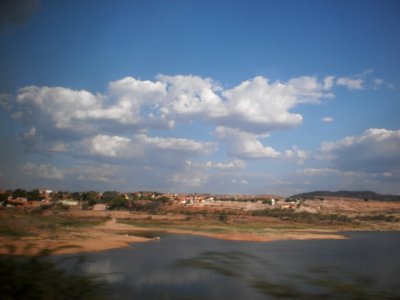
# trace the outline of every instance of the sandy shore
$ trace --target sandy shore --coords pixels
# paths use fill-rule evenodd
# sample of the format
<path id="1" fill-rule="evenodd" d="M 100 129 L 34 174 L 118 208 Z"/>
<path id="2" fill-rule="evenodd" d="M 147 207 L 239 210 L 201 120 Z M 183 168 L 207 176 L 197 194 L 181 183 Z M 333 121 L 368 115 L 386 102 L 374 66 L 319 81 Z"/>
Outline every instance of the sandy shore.
<path id="1" fill-rule="evenodd" d="M 207 237 L 227 240 L 236 241 L 240 241 L 269 242 L 283 240 L 297 240 L 320 239 L 347 239 L 344 235 L 328 232 L 322 233 L 324 232 L 317 233 L 304 231 L 295 233 L 293 232 L 271 233 L 269 234 L 244 234 L 240 233 L 228 234 L 212 234 L 204 233 L 182 232 L 177 232 L 175 233 L 183 233 L 199 235 Z"/>
<path id="2" fill-rule="evenodd" d="M 71 230 L 60 230 L 55 234 L 50 235 L 44 234 L 33 237 L 25 237 L 15 240 L 2 237 L 0 240 L 1 245 L 11 245 L 15 247 L 17 254 L 32 254 L 36 253 L 41 249 L 57 249 L 54 254 L 66 254 L 75 253 L 94 252 L 117 248 L 126 247 L 135 242 L 144 242 L 152 240 L 144 237 L 128 235 L 127 232 L 132 231 L 132 226 L 118 223 L 113 219 L 102 225 Z M 8 252 L 8 249 L 3 247 L 0 251 L 3 254 Z"/>
<path id="3" fill-rule="evenodd" d="M 94 252 L 126 247 L 133 243 L 142 242 L 151 242 L 155 239 L 133 235 L 137 232 L 160 230 L 159 228 L 149 228 L 145 229 L 125 224 L 118 223 L 114 218 L 101 225 L 91 227 L 69 230 L 63 230 L 51 235 L 42 234 L 34 237 L 25 237 L 13 240 L 8 238 L 0 238 L 1 245 L 11 245 L 15 247 L 17 254 L 32 254 L 36 253 L 41 249 L 57 249 L 54 254 L 64 254 Z M 273 232 L 263 233 L 213 233 L 174 229 L 164 231 L 168 233 L 179 234 L 189 234 L 213 238 L 237 241 L 269 242 L 280 240 L 330 239 L 344 239 L 344 235 L 333 233 L 327 230 L 298 230 L 286 231 L 282 230 Z M 7 247 L 0 248 L 0 253 L 7 253 Z"/>

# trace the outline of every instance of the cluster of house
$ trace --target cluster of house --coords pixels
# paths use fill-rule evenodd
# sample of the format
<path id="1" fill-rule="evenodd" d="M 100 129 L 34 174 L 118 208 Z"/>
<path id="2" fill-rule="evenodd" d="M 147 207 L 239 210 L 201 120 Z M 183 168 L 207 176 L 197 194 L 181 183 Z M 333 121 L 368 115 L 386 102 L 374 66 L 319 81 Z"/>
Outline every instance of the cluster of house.
<path id="1" fill-rule="evenodd" d="M 29 201 L 27 197 L 18 197 L 8 196 L 6 200 L 8 201 L 3 201 L 3 203 L 0 203 L 0 207 L 2 204 L 7 207 L 39 207 L 45 205 L 49 205 L 51 204 L 51 200 L 50 195 L 54 192 L 51 190 L 46 190 L 39 190 L 39 194 L 38 196 L 43 200 L 39 201 L 36 201 L 30 200 Z M 4 194 L 7 192 L 3 191 L 0 191 L 0 194 Z"/>
<path id="2" fill-rule="evenodd" d="M 279 202 L 281 208 L 294 208 L 299 204 L 298 200 L 288 202 L 284 202 L 282 197 L 271 195 L 222 195 L 200 194 L 195 193 L 187 194 L 162 193 L 152 192 L 134 192 L 132 193 L 120 193 L 119 195 L 129 201 L 140 201 L 147 202 L 160 199 L 166 200 L 166 198 L 171 205 L 182 205 L 184 206 L 200 204 L 206 205 L 221 201 L 226 201 L 269 204 L 274 206 Z M 66 206 L 80 208 L 84 201 L 75 200 L 70 193 L 66 192 L 62 193 L 47 189 L 43 189 L 38 191 L 41 199 L 41 201 L 30 201 L 25 197 L 18 197 L 8 196 L 5 205 L 9 207 L 39 207 L 45 205 L 60 204 Z M 108 209 L 108 205 L 100 201 L 91 207 L 94 210 L 104 210 Z M 95 194 L 96 201 L 101 199 L 104 194 L 100 192 Z M 6 192 L 0 190 L 0 194 Z"/>
<path id="3" fill-rule="evenodd" d="M 215 198 L 210 195 L 184 194 L 175 194 L 171 196 L 168 197 L 176 204 L 183 205 L 188 205 L 197 203 L 214 202 Z"/>

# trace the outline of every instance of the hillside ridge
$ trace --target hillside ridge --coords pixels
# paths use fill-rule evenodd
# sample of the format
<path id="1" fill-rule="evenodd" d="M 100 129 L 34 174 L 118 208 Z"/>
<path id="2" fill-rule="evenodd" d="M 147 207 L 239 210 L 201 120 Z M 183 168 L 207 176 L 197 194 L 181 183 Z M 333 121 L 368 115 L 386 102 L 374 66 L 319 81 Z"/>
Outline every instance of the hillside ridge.
<path id="1" fill-rule="evenodd" d="M 316 191 L 297 194 L 290 197 L 293 198 L 297 198 L 318 197 L 329 196 L 333 197 L 356 198 L 367 200 L 388 201 L 400 201 L 400 195 L 382 194 L 377 193 L 373 191 L 350 191 L 346 190 L 336 191 L 326 191 L 322 190 L 320 191 Z"/>

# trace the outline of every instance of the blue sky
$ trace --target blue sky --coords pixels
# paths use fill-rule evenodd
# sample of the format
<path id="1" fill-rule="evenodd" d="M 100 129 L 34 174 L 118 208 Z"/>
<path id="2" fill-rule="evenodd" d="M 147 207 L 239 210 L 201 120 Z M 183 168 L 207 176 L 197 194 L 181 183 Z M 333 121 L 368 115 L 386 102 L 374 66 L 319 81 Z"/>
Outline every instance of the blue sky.
<path id="1" fill-rule="evenodd" d="M 285 195 L 319 189 L 373 190 L 385 193 L 400 193 L 400 26 L 400 3 L 395 1 L 74 1 L 17 0 L 2 2 L 0 12 L 0 54 L 0 188 L 48 188 L 66 190 L 152 190 L 182 192 L 243 193 L 275 193 Z"/>

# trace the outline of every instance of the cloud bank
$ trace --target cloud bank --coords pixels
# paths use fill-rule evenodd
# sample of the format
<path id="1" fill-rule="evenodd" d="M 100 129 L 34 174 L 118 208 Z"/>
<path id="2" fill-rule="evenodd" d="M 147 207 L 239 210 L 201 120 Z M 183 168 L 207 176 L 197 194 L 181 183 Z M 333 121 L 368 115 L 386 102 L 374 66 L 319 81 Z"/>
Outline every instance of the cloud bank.
<path id="1" fill-rule="evenodd" d="M 334 142 L 326 142 L 322 144 L 321 151 L 324 156 L 331 161 L 333 166 L 341 170 L 349 170 L 367 172 L 389 172 L 389 170 L 396 172 L 400 170 L 400 157 L 399 153 L 400 147 L 400 130 L 393 130 L 372 128 L 367 130 L 362 134 L 358 136 L 350 136 Z"/>
<path id="2" fill-rule="evenodd" d="M 15 97 L 13 117 L 24 123 L 28 130 L 20 136 L 31 149 L 40 144 L 40 150 L 67 151 L 84 147 L 89 154 L 111 157 L 132 157 L 144 152 L 147 148 L 198 153 L 212 152 L 213 145 L 208 142 L 196 141 L 187 139 L 150 136 L 145 133 L 151 130 L 169 130 L 174 128 L 176 124 L 191 122 L 200 122 L 215 125 L 213 136 L 220 142 L 225 143 L 228 153 L 236 158 L 253 159 L 278 157 L 279 153 L 272 148 L 262 144 L 260 138 L 268 135 L 272 131 L 297 127 L 302 123 L 303 117 L 299 114 L 290 111 L 299 105 L 320 103 L 323 98 L 332 98 L 330 79 L 319 80 L 315 77 L 305 76 L 291 79 L 287 82 L 271 82 L 266 78 L 259 76 L 245 81 L 230 89 L 224 89 L 216 82 L 211 79 L 190 75 L 165 76 L 160 74 L 154 81 L 136 79 L 131 76 L 109 83 L 105 94 L 97 94 L 84 90 L 75 90 L 63 87 L 48 87 L 28 86 L 20 89 Z M 68 140 L 69 148 L 64 144 Z M 62 140 L 57 139 L 62 136 Z"/>
<path id="3" fill-rule="evenodd" d="M 269 144 L 270 135 L 280 130 L 295 129 L 303 123 L 303 117 L 297 108 L 304 105 L 316 105 L 334 100 L 334 87 L 343 86 L 350 90 L 364 89 L 364 82 L 361 78 L 327 76 L 321 79 L 313 76 L 303 76 L 291 79 L 286 82 L 276 81 L 260 76 L 246 80 L 233 87 L 225 88 L 215 80 L 192 75 L 159 75 L 153 80 L 142 80 L 130 77 L 110 82 L 103 93 L 73 89 L 65 87 L 27 86 L 19 89 L 15 95 L 0 94 L 0 105 L 22 129 L 18 137 L 27 152 L 76 162 L 76 167 L 64 167 L 46 162 L 25 162 L 19 169 L 26 175 L 46 179 L 72 182 L 122 186 L 129 186 L 130 173 L 135 172 L 133 186 L 147 188 L 172 188 L 180 190 L 207 187 L 233 189 L 253 188 L 256 183 L 263 190 L 266 181 L 282 186 L 298 183 L 300 178 L 278 178 L 268 173 L 253 173 L 248 170 L 260 161 L 276 162 L 284 166 L 290 164 L 303 165 L 314 162 L 316 154 L 326 165 L 317 167 L 307 165 L 295 174 L 309 178 L 303 182 L 309 184 L 318 176 L 331 179 L 341 177 L 374 180 L 378 177 L 387 181 L 393 181 L 400 176 L 400 163 L 398 154 L 400 147 L 400 131 L 368 128 L 363 134 L 323 143 L 317 154 L 293 145 L 281 150 Z M 333 117 L 322 117 L 321 122 L 332 123 Z"/>

